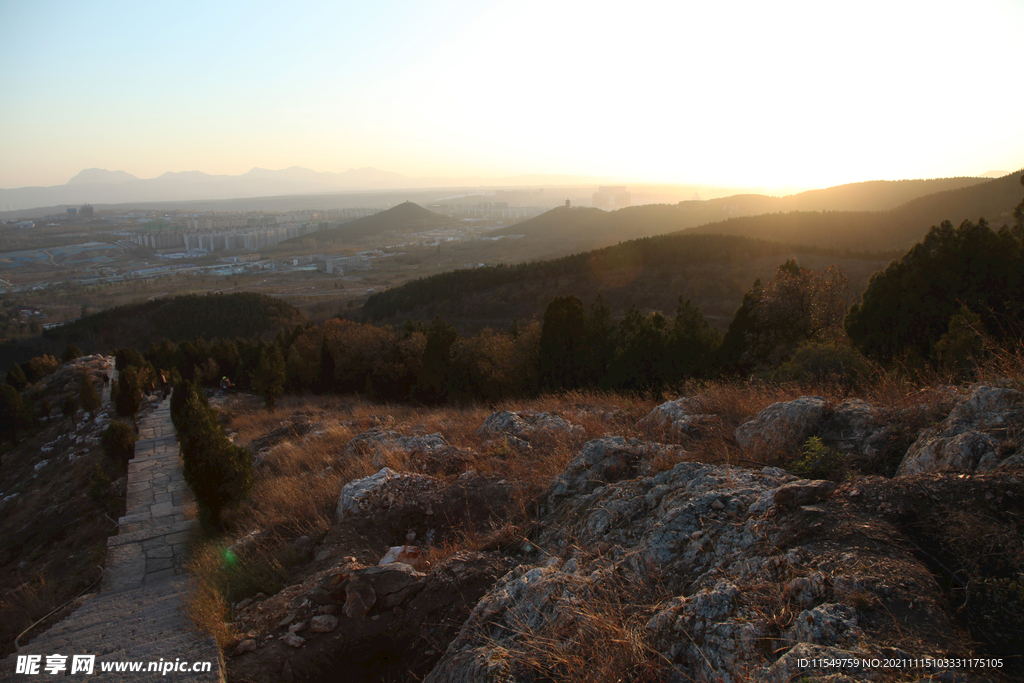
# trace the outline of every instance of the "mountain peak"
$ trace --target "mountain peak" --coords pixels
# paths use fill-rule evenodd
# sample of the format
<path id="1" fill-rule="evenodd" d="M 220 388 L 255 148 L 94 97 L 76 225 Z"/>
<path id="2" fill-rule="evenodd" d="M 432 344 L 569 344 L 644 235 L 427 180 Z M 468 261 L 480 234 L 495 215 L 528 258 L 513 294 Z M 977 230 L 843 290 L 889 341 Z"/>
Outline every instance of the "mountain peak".
<path id="1" fill-rule="evenodd" d="M 136 180 L 139 180 L 136 176 L 121 170 L 110 171 L 105 169 L 95 168 L 90 168 L 82 171 L 68 181 L 65 185 L 88 184 L 103 184 L 110 185 L 119 184 Z"/>

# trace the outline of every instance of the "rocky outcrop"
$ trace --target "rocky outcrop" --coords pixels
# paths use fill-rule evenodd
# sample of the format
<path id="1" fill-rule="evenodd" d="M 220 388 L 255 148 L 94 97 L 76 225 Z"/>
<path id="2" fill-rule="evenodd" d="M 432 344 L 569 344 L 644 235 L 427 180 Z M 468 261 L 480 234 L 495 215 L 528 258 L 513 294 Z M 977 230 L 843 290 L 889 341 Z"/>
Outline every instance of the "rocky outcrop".
<path id="1" fill-rule="evenodd" d="M 682 458 L 686 452 L 678 446 L 653 443 L 616 436 L 603 438 L 586 443 L 560 476 L 555 479 L 551 489 L 551 497 L 553 502 L 570 495 L 587 494 L 600 485 L 638 476 L 650 475 L 655 458 L 660 456 Z"/>
<path id="2" fill-rule="evenodd" d="M 988 386 L 978 386 L 968 399 L 953 409 L 944 422 L 922 432 L 907 452 L 897 471 L 897 477 L 928 472 L 943 471 L 972 472 L 978 469 L 987 470 L 996 468 L 1006 456 L 1011 455 L 1019 446 L 1014 437 L 1014 432 L 1024 426 L 1024 395 L 1015 390 Z"/>
<path id="3" fill-rule="evenodd" d="M 694 437 L 703 435 L 716 426 L 721 425 L 721 420 L 718 416 L 707 413 L 704 402 L 699 399 L 690 397 L 684 397 L 660 404 L 638 423 L 640 427 L 656 431 L 662 431 L 680 437 Z"/>
<path id="4" fill-rule="evenodd" d="M 373 475 L 349 482 L 342 489 L 336 509 L 336 520 L 341 521 L 348 515 L 358 513 L 382 502 L 389 505 L 395 501 L 395 494 L 398 487 L 406 488 L 410 485 L 421 487 L 430 487 L 434 481 L 428 476 L 400 473 L 385 467 Z"/>
<path id="5" fill-rule="evenodd" d="M 580 433 L 580 427 L 572 424 L 558 416 L 547 412 L 536 413 L 531 411 L 512 412 L 506 411 L 499 411 L 491 414 L 477 431 L 480 435 L 492 437 L 513 437 L 528 441 L 533 436 L 545 434 L 565 434 Z"/>
<path id="6" fill-rule="evenodd" d="M 787 681 L 797 674 L 814 672 L 799 660 L 811 657 L 893 657 L 886 615 L 900 608 L 900 638 L 925 648 L 950 648 L 956 633 L 945 597 L 927 568 L 898 538 L 898 531 L 876 515 L 905 519 L 905 492 L 880 477 L 870 493 L 853 486 L 839 487 L 833 482 L 800 480 L 774 467 L 756 471 L 690 462 L 653 475 L 641 467 L 644 449 L 659 445 L 619 439 L 590 441 L 556 481 L 561 500 L 526 547 L 526 561 L 495 584 L 479 602 L 427 681 L 453 683 L 483 680 L 528 681 L 551 671 L 586 677 L 587 666 L 620 667 L 623 674 L 655 661 L 672 681 Z M 855 673 L 857 680 L 881 680 L 886 672 L 865 669 Z M 640 643 L 637 658 L 630 661 L 625 642 Z M 870 434 L 878 425 L 871 417 L 860 434 Z M 940 494 L 914 490 L 923 501 Z M 851 406 L 851 413 L 864 415 L 863 406 Z M 897 606 L 913 603 L 913 612 Z"/>
<path id="7" fill-rule="evenodd" d="M 392 430 L 380 428 L 373 428 L 352 438 L 344 450 L 345 458 L 357 455 L 370 455 L 371 463 L 374 467 L 384 467 L 396 456 L 405 460 L 414 454 L 430 453 L 452 448 L 440 432 L 422 436 L 418 435 L 408 436 Z"/>
<path id="8" fill-rule="evenodd" d="M 774 403 L 763 410 L 753 419 L 743 424 L 735 430 L 735 439 L 743 450 L 761 455 L 790 452 L 800 447 L 806 439 L 814 433 L 829 412 L 829 404 L 825 399 L 818 397 L 802 397 L 791 401 Z"/>
<path id="9" fill-rule="evenodd" d="M 239 603 L 234 618 L 243 637 L 226 651 L 232 652 L 231 679 L 268 683 L 284 680 L 320 680 L 338 677 L 338 667 L 343 663 L 345 680 L 405 680 L 410 674 L 419 681 L 440 658 L 444 644 L 449 641 L 468 614 L 472 604 L 509 568 L 508 561 L 497 553 L 456 552 L 426 574 L 400 562 L 368 567 L 349 560 L 320 572 L 267 598 Z"/>

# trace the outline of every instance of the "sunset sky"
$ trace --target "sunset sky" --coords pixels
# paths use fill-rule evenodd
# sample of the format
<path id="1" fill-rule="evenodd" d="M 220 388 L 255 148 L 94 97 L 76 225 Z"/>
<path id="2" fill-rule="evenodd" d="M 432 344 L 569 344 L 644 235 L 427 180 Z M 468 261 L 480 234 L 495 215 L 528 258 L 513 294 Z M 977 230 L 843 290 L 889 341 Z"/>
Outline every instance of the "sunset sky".
<path id="1" fill-rule="evenodd" d="M 238 175 L 255 166 L 276 169 L 297 165 L 327 172 L 369 166 L 413 176 L 506 176 L 525 173 L 575 174 L 644 182 L 819 187 L 863 180 L 975 175 L 1024 167 L 1024 90 L 1019 85 L 1024 56 L 1024 0 L 805 2 L 573 2 L 440 0 L 432 2 L 77 2 L 0 0 L 0 188 L 61 184 L 86 167 L 123 170 L 145 179 L 172 170 Z"/>

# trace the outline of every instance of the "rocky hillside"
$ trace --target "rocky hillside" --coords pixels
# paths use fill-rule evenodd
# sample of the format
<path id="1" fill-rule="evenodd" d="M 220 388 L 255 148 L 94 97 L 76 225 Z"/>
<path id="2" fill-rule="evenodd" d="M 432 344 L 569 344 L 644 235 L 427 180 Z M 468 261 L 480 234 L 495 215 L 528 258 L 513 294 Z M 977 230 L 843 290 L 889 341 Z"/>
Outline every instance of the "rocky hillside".
<path id="1" fill-rule="evenodd" d="M 99 444 L 101 435 L 114 415 L 101 377 L 114 375 L 114 357 L 97 355 L 82 357 L 61 365 L 22 392 L 22 397 L 35 418 L 32 425 L 19 429 L 15 445 L 3 444 L 0 471 L 0 658 L 15 651 L 14 638 L 37 620 L 84 590 L 97 590 L 107 548 L 107 536 L 117 533 L 116 519 L 124 513 L 126 484 L 125 465 L 105 457 Z M 83 376 L 89 378 L 102 398 L 102 408 L 93 412 L 76 409 L 72 417 L 63 415 L 62 405 L 66 398 L 79 398 Z M 22 645 L 52 619 L 21 638 Z M 145 401 L 140 415 L 149 411 L 153 403 Z"/>
<path id="2" fill-rule="evenodd" d="M 880 390 L 865 399 L 719 386 L 654 407 L 611 397 L 579 397 L 512 411 L 380 411 L 379 406 L 303 404 L 286 419 L 252 418 L 238 402 L 225 406 L 236 440 L 248 443 L 260 462 L 254 500 L 235 517 L 232 556 L 249 561 L 249 572 L 196 565 L 199 578 L 232 571 L 230 586 L 219 629 L 232 681 L 334 680 L 341 669 L 351 681 L 703 681 L 879 680 L 1004 681 L 1024 676 L 1024 552 L 1019 535 L 1024 514 L 1024 395 L 1017 388 L 983 384 L 967 387 L 935 386 L 898 395 Z M 289 499 L 286 519 L 269 513 L 273 497 Z"/>

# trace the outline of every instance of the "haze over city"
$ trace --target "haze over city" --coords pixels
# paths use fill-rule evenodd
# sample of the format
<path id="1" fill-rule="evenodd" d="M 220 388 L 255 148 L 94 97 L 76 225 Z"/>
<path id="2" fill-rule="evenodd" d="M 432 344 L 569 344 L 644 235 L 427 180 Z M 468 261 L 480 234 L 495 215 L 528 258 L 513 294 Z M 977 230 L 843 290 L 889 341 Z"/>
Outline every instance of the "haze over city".
<path id="1" fill-rule="evenodd" d="M 367 166 L 416 178 L 504 178 L 521 174 L 561 174 L 626 182 L 691 183 L 735 187 L 820 187 L 864 180 L 964 176 L 1017 169 L 1024 158 L 1024 135 L 1019 124 L 1024 94 L 1009 76 L 1024 57 L 1024 4 L 1007 0 L 968 3 L 934 2 L 633 3 L 628 6 L 576 3 L 446 1 L 437 3 L 179 3 L 158 7 L 136 3 L 0 2 L 0 93 L 0 188 L 61 185 L 86 168 L 119 169 L 142 179 L 182 171 L 237 175 L 257 168 L 278 169 L 297 166 L 334 173 Z"/>

